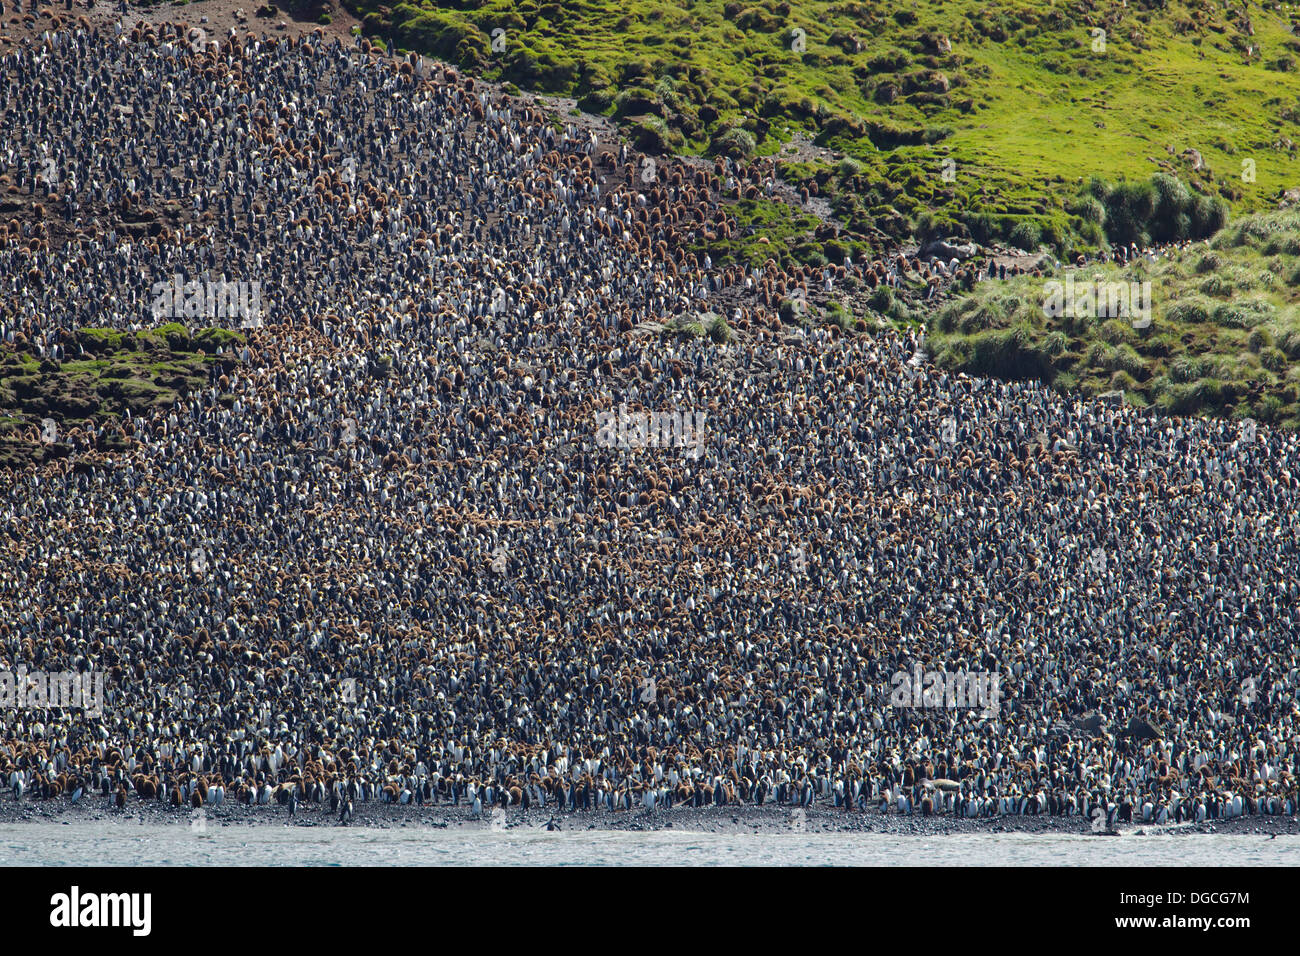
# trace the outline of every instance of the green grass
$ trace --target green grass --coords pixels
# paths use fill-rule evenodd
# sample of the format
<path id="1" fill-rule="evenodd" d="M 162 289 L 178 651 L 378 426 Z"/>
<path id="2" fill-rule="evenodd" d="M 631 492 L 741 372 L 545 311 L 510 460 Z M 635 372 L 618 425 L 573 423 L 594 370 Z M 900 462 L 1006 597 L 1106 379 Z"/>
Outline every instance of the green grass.
<path id="1" fill-rule="evenodd" d="M 1151 281 L 1151 326 L 1135 329 L 1131 317 L 1045 316 L 1043 309 L 1051 279 L 1022 276 L 1007 281 L 982 283 L 971 296 L 944 306 L 933 318 L 929 347 L 942 367 L 1008 378 L 1041 378 L 1061 390 L 1093 395 L 1121 388 L 1132 405 L 1152 405 L 1177 414 L 1247 417 L 1288 427 L 1300 426 L 1300 210 L 1287 210 L 1236 219 L 1209 241 L 1160 261 L 1086 268 L 1075 273 L 1079 289 L 1098 275 L 1105 282 Z"/>
<path id="2" fill-rule="evenodd" d="M 664 326 L 661 334 L 667 337 L 678 337 L 699 339 L 703 338 L 709 333 L 704 324 L 700 319 L 700 314 L 693 315 L 682 315 L 675 317 Z"/>
<path id="3" fill-rule="evenodd" d="M 206 386 L 212 364 L 227 372 L 238 363 L 231 349 L 245 341 L 243 334 L 222 329 L 203 329 L 193 333 L 177 322 L 137 333 L 91 328 L 78 329 L 74 338 L 85 354 L 62 362 L 44 361 L 24 349 L 6 345 L 0 349 L 0 466 L 19 466 L 25 462 L 64 455 L 68 448 L 36 444 L 22 437 L 45 418 L 53 418 L 62 433 L 91 419 L 102 422 L 119 419 L 128 411 L 137 416 L 153 408 L 165 408 L 197 388 Z"/>
<path id="4" fill-rule="evenodd" d="M 708 251 L 716 262 L 738 262 L 750 265 L 761 265 L 770 257 L 785 269 L 799 263 L 819 266 L 831 261 L 842 262 L 846 251 L 860 259 L 869 252 L 867 243 L 838 240 L 824 240 L 817 238 L 817 227 L 823 224 L 815 216 L 793 212 L 790 206 L 780 201 L 742 199 L 731 204 L 731 212 L 736 220 L 736 231 L 732 238 L 698 243 L 690 248 L 694 252 Z"/>
<path id="5" fill-rule="evenodd" d="M 1054 3 L 1013 0 L 917 0 L 913 3 L 701 0 L 637 0 L 628 4 L 483 0 L 381 6 L 369 0 L 349 4 L 373 38 L 429 53 L 522 88 L 578 96 L 583 108 L 616 117 L 644 148 L 713 153 L 776 155 L 798 130 L 853 161 L 786 164 L 789 180 L 818 184 L 842 220 L 863 239 L 924 233 L 1044 241 L 1066 251 L 1097 246 L 1105 238 L 1075 199 L 1090 177 L 1144 182 L 1160 170 L 1182 179 L 1195 192 L 1224 199 L 1238 212 L 1264 209 L 1282 190 L 1300 180 L 1294 143 L 1300 111 L 1299 39 L 1289 34 L 1282 10 L 1210 0 L 1078 0 Z M 1094 50 L 1093 29 L 1106 29 L 1105 51 Z M 1205 166 L 1196 170 L 1188 149 L 1199 151 Z M 806 48 L 794 50 L 798 29 Z"/>

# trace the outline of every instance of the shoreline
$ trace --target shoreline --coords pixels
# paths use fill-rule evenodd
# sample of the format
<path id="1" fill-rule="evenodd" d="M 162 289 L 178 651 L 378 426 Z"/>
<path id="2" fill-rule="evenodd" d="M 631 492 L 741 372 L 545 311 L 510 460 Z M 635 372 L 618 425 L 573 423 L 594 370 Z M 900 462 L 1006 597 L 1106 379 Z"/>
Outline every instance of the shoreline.
<path id="1" fill-rule="evenodd" d="M 285 806 L 248 806 L 236 803 L 203 808 L 202 825 L 207 832 L 232 827 L 416 828 L 432 830 L 526 832 L 544 830 L 552 818 L 560 831 L 652 832 L 662 830 L 708 833 L 852 833 L 927 836 L 986 834 L 1091 836 L 1089 823 L 1081 816 L 1024 815 L 971 818 L 857 811 L 851 813 L 828 807 L 805 808 L 802 821 L 789 806 L 676 807 L 668 810 L 581 811 L 558 814 L 546 809 L 514 807 L 504 812 L 504 821 L 487 811 L 476 819 L 469 805 L 401 805 L 374 803 L 356 806 L 354 820 L 342 825 L 326 805 L 301 806 L 292 818 Z M 120 810 L 89 800 L 75 805 L 4 801 L 0 803 L 0 824 L 107 824 L 195 827 L 194 809 L 170 807 L 156 801 L 134 804 Z M 1300 835 L 1300 817 L 1248 816 L 1176 825 L 1133 824 L 1120 826 L 1118 836 L 1165 835 Z"/>

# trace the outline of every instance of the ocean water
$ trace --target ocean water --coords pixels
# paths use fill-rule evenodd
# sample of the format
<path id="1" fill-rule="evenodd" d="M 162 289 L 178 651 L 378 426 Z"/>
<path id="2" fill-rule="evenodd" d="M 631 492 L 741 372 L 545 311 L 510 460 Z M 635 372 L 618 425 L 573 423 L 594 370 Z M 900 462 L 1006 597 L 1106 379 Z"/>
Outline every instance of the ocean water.
<path id="1" fill-rule="evenodd" d="M 937 865 L 1300 866 L 1300 836 L 1211 835 L 1159 835 L 1108 837 L 1050 834 L 966 834 L 935 836 L 906 836 L 872 833 L 708 833 L 671 830 L 640 832 L 583 830 L 554 832 L 519 828 L 504 831 L 468 826 L 445 829 L 337 827 L 231 826 L 208 824 L 204 833 L 193 832 L 187 824 L 71 823 L 0 824 L 0 866 L 205 865 L 293 866 L 404 865 Z"/>

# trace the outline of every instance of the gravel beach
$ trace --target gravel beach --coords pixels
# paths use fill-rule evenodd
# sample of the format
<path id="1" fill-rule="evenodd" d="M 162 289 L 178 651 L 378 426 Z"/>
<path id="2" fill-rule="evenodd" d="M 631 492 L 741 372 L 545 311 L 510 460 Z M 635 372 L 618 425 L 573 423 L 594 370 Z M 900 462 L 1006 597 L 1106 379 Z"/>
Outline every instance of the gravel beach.
<path id="1" fill-rule="evenodd" d="M 546 810 L 513 808 L 496 817 L 486 812 L 477 819 L 468 806 L 428 805 L 422 807 L 373 804 L 357 806 L 353 823 L 341 825 L 327 807 L 301 807 L 291 818 L 286 807 L 254 807 L 226 804 L 216 808 L 205 807 L 201 818 L 206 827 L 409 827 L 439 829 L 544 829 L 551 820 L 562 830 L 650 831 L 668 829 L 713 833 L 771 833 L 792 831 L 930 836 L 954 834 L 1088 834 L 1091 828 L 1080 816 L 1015 816 L 968 820 L 935 816 L 884 814 L 874 810 L 850 813 L 818 806 L 800 814 L 792 808 L 742 806 L 697 808 L 679 807 L 667 811 L 589 812 L 554 814 Z M 15 803 L 7 798 L 0 803 L 0 823 L 50 823 L 83 824 L 118 821 L 155 825 L 195 826 L 196 811 L 168 807 L 155 801 L 130 804 L 124 811 L 105 808 L 100 800 L 88 800 L 72 806 L 47 802 Z M 1217 834 L 1300 835 L 1300 819 L 1289 817 L 1253 817 L 1169 826 L 1140 825 L 1119 827 L 1120 835 L 1211 835 Z"/>

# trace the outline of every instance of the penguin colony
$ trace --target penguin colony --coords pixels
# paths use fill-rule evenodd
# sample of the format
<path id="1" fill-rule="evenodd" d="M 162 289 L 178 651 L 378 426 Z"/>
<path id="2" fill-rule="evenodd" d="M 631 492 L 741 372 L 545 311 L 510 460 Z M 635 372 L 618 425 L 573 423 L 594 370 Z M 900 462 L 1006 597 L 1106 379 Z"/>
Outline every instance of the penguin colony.
<path id="1" fill-rule="evenodd" d="M 758 190 L 762 174 L 720 162 L 712 168 L 663 163 L 649 182 L 625 148 L 602 149 L 589 132 L 446 71 L 322 37 L 193 39 L 185 25 L 139 26 L 110 37 L 71 21 L 0 56 L 0 196 L 40 196 L 40 217 L 0 223 L 0 337 L 36 359 L 76 360 L 76 327 L 150 328 L 151 285 L 180 276 L 261 282 L 265 318 L 204 390 L 111 427 L 129 450 L 103 450 L 108 425 L 63 422 L 68 458 L 0 476 L 0 666 L 105 672 L 103 713 L 34 708 L 0 710 L 0 770 L 13 798 L 214 805 L 227 799 L 351 815 L 363 801 L 587 811 L 742 803 L 973 816 L 1042 813 L 1160 821 L 1296 812 L 1300 501 L 1296 436 L 1062 399 L 1039 386 L 945 375 L 923 359 L 923 333 L 870 336 L 782 326 L 775 309 L 794 289 L 858 275 L 871 284 L 896 282 L 907 259 L 796 273 L 715 265 L 691 246 L 736 228 L 722 199 Z M 594 415 L 618 406 L 707 411 L 707 453 L 596 447 Z M 922 669 L 998 673 L 999 711 L 892 707 L 891 675 Z M 654 327 L 727 303 L 735 342 L 658 336 Z"/>

